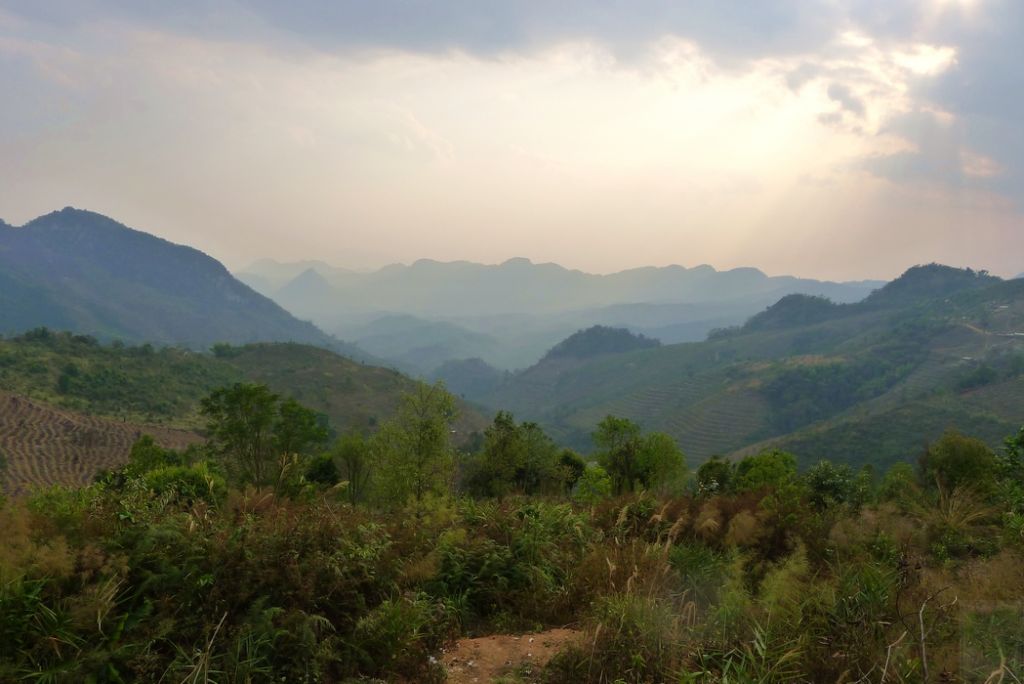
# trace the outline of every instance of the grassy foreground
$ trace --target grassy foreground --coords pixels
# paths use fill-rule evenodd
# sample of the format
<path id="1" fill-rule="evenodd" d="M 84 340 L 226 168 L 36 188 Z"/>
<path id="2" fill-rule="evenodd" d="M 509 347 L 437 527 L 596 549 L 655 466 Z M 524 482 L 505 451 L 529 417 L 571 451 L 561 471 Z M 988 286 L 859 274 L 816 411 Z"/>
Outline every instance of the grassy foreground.
<path id="1" fill-rule="evenodd" d="M 251 487 L 228 488 L 212 466 L 153 467 L 140 458 L 88 488 L 47 490 L 0 506 L 0 681 L 75 682 L 443 681 L 437 658 L 443 645 L 460 635 L 537 629 L 567 623 L 584 629 L 584 642 L 558 654 L 539 677 L 548 682 L 855 682 L 1018 681 L 1024 674 L 1024 489 L 1018 436 L 998 455 L 969 439 L 949 434 L 931 448 L 920 467 L 898 466 L 881 478 L 824 463 L 798 476 L 786 456 L 771 452 L 734 465 L 716 461 L 701 468 L 682 492 L 573 499 L 571 494 L 477 500 L 456 494 L 424 497 L 415 504 L 380 506 L 346 504 L 342 488 L 308 484 L 285 493 Z"/>

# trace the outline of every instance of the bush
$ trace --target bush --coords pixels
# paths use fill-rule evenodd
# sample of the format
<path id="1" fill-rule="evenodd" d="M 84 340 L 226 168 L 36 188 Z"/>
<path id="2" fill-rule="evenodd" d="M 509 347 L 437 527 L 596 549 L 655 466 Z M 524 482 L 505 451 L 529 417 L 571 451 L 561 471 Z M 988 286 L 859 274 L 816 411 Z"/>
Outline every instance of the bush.
<path id="1" fill-rule="evenodd" d="M 684 657 L 687 651 L 687 630 L 680 607 L 664 600 L 632 594 L 619 594 L 601 598 L 596 604 L 590 617 L 584 643 L 572 646 L 555 656 L 544 671 L 544 680 L 552 684 L 560 683 L 655 682 L 678 681 L 684 668 Z"/>
<path id="2" fill-rule="evenodd" d="M 171 494 L 176 501 L 188 504 L 199 501 L 215 504 L 222 502 L 227 494 L 226 482 L 222 476 L 211 471 L 207 464 L 203 462 L 192 466 L 170 466 L 152 469 L 143 476 L 146 486 L 158 495 Z"/>

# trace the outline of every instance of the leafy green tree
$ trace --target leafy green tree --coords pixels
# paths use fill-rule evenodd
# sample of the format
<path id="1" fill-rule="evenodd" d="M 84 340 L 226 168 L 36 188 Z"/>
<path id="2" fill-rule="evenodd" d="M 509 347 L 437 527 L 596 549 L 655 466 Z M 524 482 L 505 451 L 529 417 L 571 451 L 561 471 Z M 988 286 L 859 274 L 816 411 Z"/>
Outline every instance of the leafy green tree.
<path id="1" fill-rule="evenodd" d="M 730 490 L 736 469 L 735 464 L 719 455 L 714 455 L 700 466 L 696 473 L 697 492 L 702 495 L 707 495 L 726 492 Z"/>
<path id="2" fill-rule="evenodd" d="M 655 432 L 642 438 L 639 453 L 639 460 L 640 479 L 646 488 L 670 487 L 682 483 L 686 472 L 686 462 L 685 457 L 675 441 L 669 435 Z"/>
<path id="3" fill-rule="evenodd" d="M 378 467 L 381 494 L 391 502 L 402 503 L 412 500 L 419 506 L 429 494 L 449 494 L 454 463 L 454 450 L 451 443 L 452 426 L 456 415 L 455 398 L 446 391 L 444 384 L 440 381 L 431 386 L 420 382 L 415 390 L 403 396 L 401 404 L 395 416 L 382 427 L 373 440 L 373 449 Z"/>
<path id="4" fill-rule="evenodd" d="M 305 475 L 307 481 L 330 487 L 339 483 L 341 479 L 338 468 L 331 453 L 324 453 L 311 459 L 307 465 Z"/>
<path id="5" fill-rule="evenodd" d="M 926 484 L 934 483 L 948 490 L 952 490 L 958 487 L 967 487 L 985 491 L 989 490 L 994 483 L 998 464 L 995 453 L 981 440 L 964 436 L 953 430 L 949 430 L 937 441 L 929 446 L 920 461 L 921 468 Z"/>
<path id="6" fill-rule="evenodd" d="M 1013 480 L 1024 485 L 1024 427 L 1022 427 L 1017 434 L 1006 438 L 1002 452 L 997 458 L 998 462 L 998 473 L 1001 478 Z"/>
<path id="7" fill-rule="evenodd" d="M 571 492 L 586 470 L 587 464 L 583 457 L 571 449 L 566 448 L 562 450 L 559 456 L 559 464 L 563 474 L 565 489 L 567 493 Z"/>
<path id="8" fill-rule="evenodd" d="M 323 443 L 327 433 L 317 421 L 316 414 L 291 399 L 283 400 L 262 384 L 239 384 L 215 390 L 201 402 L 201 413 L 207 420 L 210 448 L 224 460 L 239 480 L 260 486 L 279 479 L 285 467 L 282 456 L 298 457 L 306 454 Z"/>
<path id="9" fill-rule="evenodd" d="M 598 460 L 611 479 L 614 493 L 619 494 L 633 491 L 638 487 L 651 488 L 668 482 L 685 472 L 685 461 L 682 453 L 670 436 L 659 433 L 642 436 L 640 426 L 628 419 L 608 415 L 599 425 L 592 437 L 598 448 Z"/>
<path id="10" fill-rule="evenodd" d="M 511 413 L 500 411 L 485 432 L 481 452 L 469 460 L 463 482 L 468 492 L 478 496 L 492 496 L 501 497 L 510 493 L 531 495 L 546 491 L 557 492 L 562 490 L 569 473 L 561 465 L 559 449 L 537 423 L 527 422 L 518 425 Z"/>
<path id="11" fill-rule="evenodd" d="M 768 450 L 754 456 L 745 457 L 737 464 L 734 488 L 738 491 L 749 491 L 764 488 L 778 488 L 793 481 L 796 477 L 796 459 L 792 454 L 778 450 Z"/>
<path id="12" fill-rule="evenodd" d="M 599 450 L 598 455 L 599 462 L 611 479 L 613 491 L 618 494 L 633 490 L 639 477 L 639 457 L 641 430 L 639 425 L 628 419 L 609 415 L 599 423 L 592 438 Z"/>
<path id="13" fill-rule="evenodd" d="M 128 464 L 124 467 L 127 475 L 137 475 L 163 467 L 184 465 L 184 458 L 179 452 L 159 446 L 151 435 L 142 435 L 131 447 Z"/>
<path id="14" fill-rule="evenodd" d="M 278 454 L 304 454 L 314 447 L 323 445 L 327 438 L 327 429 L 320 421 L 318 414 L 312 410 L 301 405 L 293 397 L 279 401 L 273 426 L 273 445 Z"/>
<path id="15" fill-rule="evenodd" d="M 887 501 L 906 501 L 917 497 L 920 491 L 917 477 L 911 464 L 904 462 L 896 462 L 888 469 L 879 487 L 879 499 Z"/>
<path id="16" fill-rule="evenodd" d="M 353 432 L 344 435 L 337 440 L 331 452 L 332 462 L 338 463 L 338 475 L 340 480 L 347 482 L 346 493 L 350 504 L 355 505 L 365 501 L 369 491 L 373 474 L 373 462 L 370 444 L 361 434 Z"/>
<path id="17" fill-rule="evenodd" d="M 591 505 L 611 495 L 612 491 L 612 480 L 604 468 L 596 464 L 589 464 L 576 483 L 573 492 L 573 498 L 580 503 Z"/>
<path id="18" fill-rule="evenodd" d="M 836 465 L 826 460 L 822 460 L 809 468 L 803 477 L 808 489 L 811 503 L 818 509 L 824 509 L 834 505 L 850 502 L 854 498 L 855 488 L 855 477 L 850 467 L 846 464 Z"/>

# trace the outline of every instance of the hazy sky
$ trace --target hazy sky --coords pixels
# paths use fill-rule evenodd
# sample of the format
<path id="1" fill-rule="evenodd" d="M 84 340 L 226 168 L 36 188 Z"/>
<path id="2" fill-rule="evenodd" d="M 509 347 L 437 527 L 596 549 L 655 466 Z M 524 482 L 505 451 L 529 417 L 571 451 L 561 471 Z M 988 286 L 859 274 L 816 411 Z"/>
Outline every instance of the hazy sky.
<path id="1" fill-rule="evenodd" d="M 757 265 L 766 271 L 832 278 L 889 277 L 916 263 L 935 260 L 1013 275 L 1024 270 L 1024 3 L 1020 0 L 316 0 L 0 0 L 0 216 L 15 224 L 66 205 L 92 209 L 144 230 L 201 248 L 237 268 L 259 257 L 324 259 L 340 265 L 367 266 L 426 257 L 494 262 L 518 255 L 598 272 L 649 264 Z"/>

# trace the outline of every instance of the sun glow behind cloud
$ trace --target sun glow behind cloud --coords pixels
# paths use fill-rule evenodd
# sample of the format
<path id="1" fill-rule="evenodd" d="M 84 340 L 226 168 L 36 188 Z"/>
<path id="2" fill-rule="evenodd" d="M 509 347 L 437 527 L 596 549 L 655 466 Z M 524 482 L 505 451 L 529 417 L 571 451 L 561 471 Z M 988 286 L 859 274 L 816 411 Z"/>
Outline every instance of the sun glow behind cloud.
<path id="1" fill-rule="evenodd" d="M 918 100 L 917 91 L 959 64 L 956 45 L 876 37 L 863 29 L 843 28 L 823 48 L 809 52 L 722 63 L 696 41 L 667 35 L 626 56 L 595 39 L 562 40 L 533 49 L 481 56 L 458 50 L 418 53 L 383 47 L 334 52 L 275 48 L 249 41 L 212 40 L 109 21 L 89 23 L 65 43 L 0 35 L 0 64 L 28 64 L 47 87 L 36 92 L 60 123 L 21 130 L 0 140 L 5 157 L 25 162 L 0 171 L 17 221 L 64 202 L 89 207 L 196 244 L 237 264 L 270 253 L 285 259 L 317 255 L 342 263 L 364 264 L 426 257 L 496 261 L 518 254 L 601 271 L 652 263 L 743 265 L 829 277 L 891 275 L 908 265 L 906 250 L 880 256 L 876 241 L 893 239 L 894 223 L 918 260 L 988 257 L 960 238 L 959 220 L 969 211 L 974 229 L 989 232 L 989 243 L 1019 233 L 1019 215 L 1000 198 L 978 188 L 945 195 L 927 183 L 899 183 L 869 170 L 872 163 L 923 150 L 895 124 L 907 117 L 919 117 L 952 136 L 960 124 L 955 115 Z M 949 155 L 965 178 L 990 179 L 1004 172 L 998 162 L 953 137 Z M 936 3 L 935 13 L 975 12 L 974 3 Z M 15 105 L 5 115 L 12 121 L 32 120 L 28 105 Z"/>

